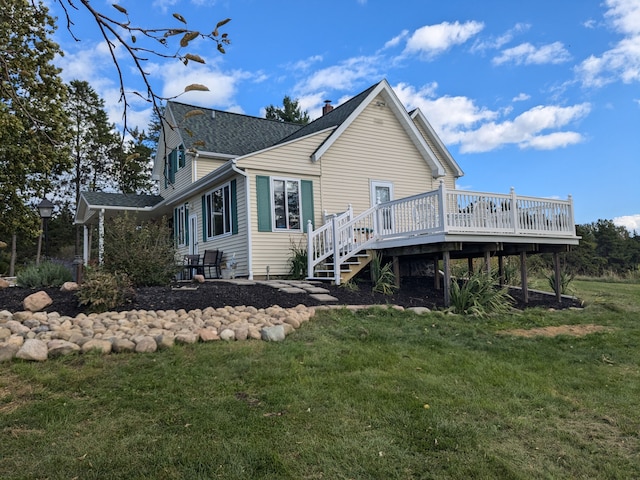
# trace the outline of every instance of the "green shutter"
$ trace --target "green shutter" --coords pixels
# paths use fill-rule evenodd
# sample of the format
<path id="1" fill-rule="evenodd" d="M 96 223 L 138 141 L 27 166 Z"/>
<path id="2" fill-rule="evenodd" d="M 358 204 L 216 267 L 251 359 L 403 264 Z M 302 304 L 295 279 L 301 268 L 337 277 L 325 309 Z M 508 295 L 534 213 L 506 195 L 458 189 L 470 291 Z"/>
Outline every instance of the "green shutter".
<path id="1" fill-rule="evenodd" d="M 206 201 L 205 196 L 204 194 L 201 198 L 202 204 L 202 231 L 203 233 L 202 238 L 203 242 L 207 242 L 207 233 L 209 217 L 208 213 L 206 210 Z"/>
<path id="2" fill-rule="evenodd" d="M 231 202 L 230 209 L 231 207 L 232 234 L 238 234 L 238 222 L 237 199 L 237 183 L 236 179 L 231 180 L 230 189 Z"/>
<path id="3" fill-rule="evenodd" d="M 301 191 L 302 213 L 302 219 L 303 221 L 302 230 L 306 232 L 308 228 L 307 229 L 307 224 L 308 220 L 311 220 L 313 225 L 314 219 L 314 212 L 313 189 L 313 182 L 309 180 L 301 180 Z"/>
<path id="4" fill-rule="evenodd" d="M 270 180 L 270 177 L 266 176 L 258 176 L 256 178 L 256 195 L 257 205 L 258 227 L 258 231 L 264 232 L 268 232 L 272 231 L 271 216 Z"/>
<path id="5" fill-rule="evenodd" d="M 173 149 L 169 155 L 169 172 L 168 179 L 171 184 L 175 183 L 175 175 L 177 168 L 177 151 Z"/>

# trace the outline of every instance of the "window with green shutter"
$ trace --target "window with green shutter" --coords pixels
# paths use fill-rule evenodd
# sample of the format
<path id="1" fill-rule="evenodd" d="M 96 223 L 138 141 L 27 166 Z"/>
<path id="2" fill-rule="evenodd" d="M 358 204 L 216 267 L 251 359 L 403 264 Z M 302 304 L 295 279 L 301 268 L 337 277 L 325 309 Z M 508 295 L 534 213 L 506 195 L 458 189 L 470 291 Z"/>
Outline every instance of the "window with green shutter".
<path id="1" fill-rule="evenodd" d="M 313 183 L 309 180 L 261 176 L 256 176 L 256 189 L 258 220 L 258 231 L 306 231 L 306 224 L 309 219 L 313 220 L 314 205 L 313 200 Z"/>

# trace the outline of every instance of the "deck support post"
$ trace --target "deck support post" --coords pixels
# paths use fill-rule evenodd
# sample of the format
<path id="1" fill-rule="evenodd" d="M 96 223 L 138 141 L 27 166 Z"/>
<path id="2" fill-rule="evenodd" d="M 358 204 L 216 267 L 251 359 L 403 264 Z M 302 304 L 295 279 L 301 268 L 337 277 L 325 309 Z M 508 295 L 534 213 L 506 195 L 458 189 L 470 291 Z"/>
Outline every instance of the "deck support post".
<path id="1" fill-rule="evenodd" d="M 434 257 L 433 265 L 434 271 L 434 287 L 436 290 L 440 290 L 440 284 L 439 263 L 439 259 L 438 257 Z"/>
<path id="2" fill-rule="evenodd" d="M 470 278 L 474 273 L 474 266 L 473 257 L 468 257 L 468 272 Z"/>
<path id="3" fill-rule="evenodd" d="M 491 264 L 490 255 L 490 251 L 488 250 L 487 249 L 484 253 L 484 258 L 485 270 L 487 274 L 490 274 L 491 270 Z"/>
<path id="4" fill-rule="evenodd" d="M 527 266 L 526 259 L 526 252 L 521 252 L 520 255 L 521 282 L 523 297 L 524 304 L 528 304 L 529 299 L 528 290 Z"/>
<path id="5" fill-rule="evenodd" d="M 505 282 L 504 267 L 504 256 L 499 254 L 498 259 L 498 273 L 499 287 L 503 287 Z"/>
<path id="6" fill-rule="evenodd" d="M 444 304 L 446 308 L 450 307 L 451 300 L 450 295 L 451 280 L 450 263 L 450 253 L 447 249 L 443 252 L 443 256 L 444 286 Z"/>
<path id="7" fill-rule="evenodd" d="M 554 257 L 554 267 L 555 283 L 555 287 L 556 301 L 560 304 L 562 299 L 561 296 L 562 292 L 561 283 L 560 260 L 559 252 L 555 251 L 553 255 Z"/>
<path id="8" fill-rule="evenodd" d="M 392 265 L 394 277 L 394 282 L 396 287 L 400 289 L 400 266 L 399 257 L 397 256 L 393 256 L 392 259 Z"/>

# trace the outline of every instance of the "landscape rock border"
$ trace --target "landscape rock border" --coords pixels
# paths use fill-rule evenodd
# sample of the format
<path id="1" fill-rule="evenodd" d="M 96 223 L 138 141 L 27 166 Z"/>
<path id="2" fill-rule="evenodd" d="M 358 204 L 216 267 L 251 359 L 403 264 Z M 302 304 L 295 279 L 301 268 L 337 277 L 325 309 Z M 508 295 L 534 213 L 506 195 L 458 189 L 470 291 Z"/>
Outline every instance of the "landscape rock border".
<path id="1" fill-rule="evenodd" d="M 177 344 L 193 344 L 198 342 L 259 340 L 268 341 L 283 341 L 287 336 L 313 317 L 317 310 L 344 308 L 351 310 L 386 307 L 366 305 L 332 305 L 309 307 L 301 304 L 293 308 L 283 308 L 276 305 L 265 309 L 246 306 L 197 309 L 187 311 L 183 309 L 177 310 L 110 312 L 89 315 L 81 314 L 73 318 L 53 313 L 24 311 L 18 312 L 0 311 L 0 362 L 9 361 L 15 358 L 31 361 L 42 361 L 60 356 L 96 351 L 103 354 L 118 353 L 150 353 L 169 348 Z M 411 308 L 419 315 L 431 311 L 423 307 Z M 401 306 L 391 305 L 385 308 L 404 310 Z"/>

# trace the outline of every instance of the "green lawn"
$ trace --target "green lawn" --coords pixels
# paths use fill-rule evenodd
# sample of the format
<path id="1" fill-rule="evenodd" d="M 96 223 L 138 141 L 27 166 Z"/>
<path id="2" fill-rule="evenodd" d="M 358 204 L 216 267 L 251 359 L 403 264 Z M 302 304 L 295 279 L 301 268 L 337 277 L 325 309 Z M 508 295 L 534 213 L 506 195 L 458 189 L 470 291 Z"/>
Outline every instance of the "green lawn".
<path id="1" fill-rule="evenodd" d="M 640 478 L 640 285 L 579 281 L 572 286 L 589 304 L 583 311 L 532 311 L 482 319 L 435 313 L 423 316 L 388 310 L 322 312 L 282 343 L 247 342 L 198 344 L 147 355 L 86 355 L 37 363 L 17 361 L 0 365 L 0 478 L 96 479 L 149 478 L 300 479 L 529 478 Z M 578 338 L 569 336 L 525 338 L 497 334 L 504 329 L 564 325 L 597 324 L 610 330 Z"/>

